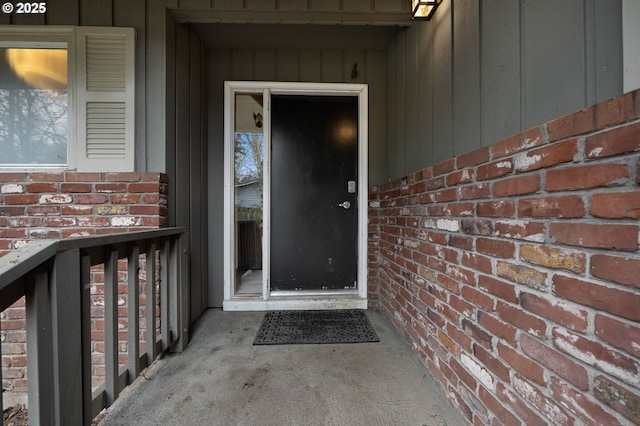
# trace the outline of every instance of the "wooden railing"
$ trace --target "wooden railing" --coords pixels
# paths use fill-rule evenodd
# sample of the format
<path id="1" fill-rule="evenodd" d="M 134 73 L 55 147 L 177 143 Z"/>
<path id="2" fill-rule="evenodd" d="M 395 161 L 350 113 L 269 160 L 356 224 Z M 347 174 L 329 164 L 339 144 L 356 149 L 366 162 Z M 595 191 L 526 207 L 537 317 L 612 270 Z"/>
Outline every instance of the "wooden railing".
<path id="1" fill-rule="evenodd" d="M 34 241 L 0 259 L 0 313 L 26 295 L 27 357 L 29 425 L 88 425 L 99 412 L 113 403 L 124 388 L 129 384 L 161 353 L 168 350 L 181 352 L 188 343 L 189 309 L 189 290 L 187 276 L 188 255 L 183 244 L 184 228 L 171 228 L 157 230 L 86 238 Z M 92 390 L 91 273 L 100 264 L 104 273 L 104 384 Z M 126 365 L 120 364 L 119 319 L 124 320 L 118 310 L 119 269 L 123 268 L 123 258 L 126 262 L 127 309 L 126 314 Z M 144 318 L 146 332 L 142 342 L 140 335 L 140 256 L 144 259 L 146 282 L 142 296 L 145 301 Z M 0 397 L 0 413 L 3 407 Z"/>

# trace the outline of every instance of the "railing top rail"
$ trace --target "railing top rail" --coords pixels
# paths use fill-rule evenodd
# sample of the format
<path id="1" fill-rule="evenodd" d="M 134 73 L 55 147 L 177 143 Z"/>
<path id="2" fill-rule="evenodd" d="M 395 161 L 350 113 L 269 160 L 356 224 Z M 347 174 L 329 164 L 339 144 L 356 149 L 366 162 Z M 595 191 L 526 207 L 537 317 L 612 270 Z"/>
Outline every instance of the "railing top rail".
<path id="1" fill-rule="evenodd" d="M 4 289 L 8 288 L 18 280 L 47 261 L 59 252 L 74 249 L 84 249 L 116 244 L 131 243 L 168 237 L 186 232 L 186 228 L 165 228 L 154 230 L 132 232 L 100 236 L 45 240 L 35 240 L 30 242 L 23 247 L 19 248 L 0 258 L 0 295 Z"/>
<path id="2" fill-rule="evenodd" d="M 58 240 L 38 240 L 30 242 L 23 247 L 19 248 L 0 258 L 0 295 L 3 289 L 32 270 L 38 267 L 55 255 L 57 251 L 57 244 Z"/>
<path id="3" fill-rule="evenodd" d="M 163 238 L 184 233 L 187 229 L 183 227 L 176 227 L 174 228 L 165 228 L 154 230 L 129 232 L 127 233 L 112 234 L 101 236 L 83 237 L 58 240 L 58 251 L 63 251 L 71 249 L 83 249 L 107 245 L 111 245 Z"/>

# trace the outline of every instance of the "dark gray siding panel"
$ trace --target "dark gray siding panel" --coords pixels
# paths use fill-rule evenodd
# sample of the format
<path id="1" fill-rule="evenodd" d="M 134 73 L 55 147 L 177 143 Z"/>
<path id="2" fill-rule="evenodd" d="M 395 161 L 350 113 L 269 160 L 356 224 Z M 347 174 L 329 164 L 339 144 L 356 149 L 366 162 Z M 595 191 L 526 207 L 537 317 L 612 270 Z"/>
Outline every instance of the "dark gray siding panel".
<path id="1" fill-rule="evenodd" d="M 406 31 L 402 31 L 396 41 L 396 78 L 393 87 L 395 94 L 395 108 L 392 112 L 395 116 L 395 127 L 393 127 L 393 139 L 390 140 L 390 146 L 395 150 L 394 161 L 390 165 L 390 169 L 394 176 L 399 176 L 405 173 L 406 167 L 406 160 L 405 156 L 406 150 L 406 133 L 407 129 L 406 110 L 406 105 L 407 93 L 406 88 L 407 66 L 407 51 L 406 47 L 407 41 L 407 36 Z"/>
<path id="2" fill-rule="evenodd" d="M 417 112 L 419 76 L 418 71 L 417 42 L 418 32 L 414 30 L 407 32 L 407 57 L 406 80 L 406 96 L 404 109 L 406 122 L 406 132 L 405 157 L 406 167 L 410 170 L 415 170 L 419 168 L 418 155 L 418 116 Z"/>
<path id="3" fill-rule="evenodd" d="M 277 67 L 276 80 L 281 81 L 299 81 L 298 64 L 299 64 L 298 51 L 291 49 L 278 49 L 277 54 L 276 69 Z"/>
<path id="4" fill-rule="evenodd" d="M 560 2 L 552 0 L 491 0 L 473 1 L 453 0 L 443 3 L 430 22 L 415 22 L 406 30 L 399 29 L 388 50 L 389 108 L 388 169 L 392 178 L 398 178 L 421 168 L 473 150 L 554 118 L 618 95 L 622 93 L 621 0 L 568 0 Z M 416 90 L 418 116 L 416 121 L 409 114 Z M 416 61 L 412 55 L 417 55 L 418 74 L 411 73 Z M 417 34 L 417 50 L 413 50 L 412 35 Z M 413 144 L 417 128 L 417 157 Z M 416 167 L 415 157 L 420 159 Z"/>
<path id="5" fill-rule="evenodd" d="M 434 27 L 426 24 L 416 26 L 416 30 L 418 42 L 417 50 L 418 60 L 418 75 L 420 79 L 418 86 L 417 110 L 418 118 L 417 134 L 418 144 L 418 163 L 422 166 L 433 164 L 433 70 L 433 41 Z"/>
<path id="6" fill-rule="evenodd" d="M 482 32 L 481 45 L 481 145 L 488 145 L 498 140 L 518 132 L 521 128 L 520 59 L 520 10 L 518 1 L 510 0 L 484 0 L 482 4 L 481 17 Z"/>
<path id="7" fill-rule="evenodd" d="M 201 52 L 200 39 L 194 31 L 190 30 L 188 42 L 189 62 L 189 144 L 189 162 L 188 166 L 189 178 L 189 202 L 188 206 L 189 222 L 190 253 L 194 254 L 190 258 L 191 290 L 191 319 L 193 323 L 208 306 L 207 294 L 208 284 L 205 279 L 206 275 L 206 257 L 202 257 L 203 243 L 203 234 L 206 234 L 206 227 L 203 227 L 202 218 L 207 213 L 206 200 L 203 196 L 203 189 L 201 176 L 206 174 L 207 167 L 202 167 L 201 161 L 203 140 L 201 122 L 203 118 L 201 109 L 202 81 L 204 77 L 201 74 Z"/>
<path id="8" fill-rule="evenodd" d="M 276 54 L 275 50 L 269 49 L 263 49 L 255 52 L 255 63 L 260 65 L 255 67 L 254 72 L 256 80 L 271 81 L 275 80 L 276 76 Z"/>
<path id="9" fill-rule="evenodd" d="M 114 26 L 128 27 L 132 27 L 136 29 L 136 83 L 135 85 L 136 91 L 135 95 L 136 99 L 136 140 L 140 142 L 136 144 L 136 168 L 139 170 L 146 170 L 146 166 L 145 161 L 147 156 L 146 143 L 146 128 L 144 124 L 146 120 L 145 97 L 146 99 L 146 73 L 144 72 L 146 64 L 145 58 L 146 34 L 146 20 L 145 16 L 146 10 L 145 0 L 114 0 L 113 8 L 114 14 Z"/>
<path id="10" fill-rule="evenodd" d="M 623 74 L 623 45 L 621 32 L 612 31 L 613 28 L 622 28 L 622 6 L 621 2 L 606 0 L 594 0 L 595 4 L 594 14 L 595 18 L 595 84 L 596 90 L 595 99 L 588 104 L 597 103 L 617 96 L 623 92 L 623 82 L 617 77 Z"/>
<path id="11" fill-rule="evenodd" d="M 80 25 L 87 26 L 113 26 L 113 0 L 80 0 Z"/>
<path id="12" fill-rule="evenodd" d="M 394 165 L 396 156 L 396 149 L 397 143 L 395 135 L 395 130 L 398 126 L 396 111 L 397 107 L 397 94 L 395 88 L 395 81 L 397 81 L 398 70 L 397 63 L 397 49 L 392 46 L 387 55 L 387 72 L 388 82 L 386 86 L 387 98 L 386 111 L 387 109 L 387 147 L 386 145 L 387 155 L 386 157 L 387 161 L 386 174 L 389 179 L 393 176 L 398 176 L 400 172 L 396 172 Z M 383 182 L 374 182 L 371 182 L 378 184 Z"/>
<path id="13" fill-rule="evenodd" d="M 358 84 L 365 83 L 365 73 L 367 69 L 365 61 L 365 51 L 345 51 L 342 56 L 342 81 Z"/>
<path id="14" fill-rule="evenodd" d="M 561 2 L 554 0 L 540 0 L 533 2 L 527 2 L 522 9 L 523 17 L 523 59 L 524 93 L 523 105 L 524 111 L 524 127 L 527 128 L 584 107 L 586 103 L 586 63 L 584 42 L 585 34 L 585 13 L 583 0 L 565 0 Z"/>
<path id="15" fill-rule="evenodd" d="M 45 25 L 45 14 L 18 14 L 14 12 L 11 16 L 10 21 L 11 24 L 24 25 Z M 1 15 L 5 15 L 2 12 Z"/>
<path id="16" fill-rule="evenodd" d="M 453 29 L 455 36 L 453 40 L 453 115 L 455 124 L 453 128 L 454 154 L 458 155 L 474 150 L 478 143 L 478 133 L 481 121 L 480 96 L 480 22 L 478 18 L 480 9 L 480 3 L 475 1 L 470 2 L 465 0 L 454 0 Z"/>
<path id="17" fill-rule="evenodd" d="M 433 78 L 434 82 L 433 95 L 433 103 L 434 107 L 433 114 L 433 162 L 437 163 L 450 158 L 453 154 L 453 150 L 452 81 L 452 10 L 450 2 L 444 2 L 431 22 L 436 28 L 433 47 Z"/>
<path id="18" fill-rule="evenodd" d="M 337 50 L 331 50 L 327 51 L 323 51 L 320 56 L 321 62 L 313 64 L 321 70 L 321 74 L 315 79 L 310 79 L 308 73 L 301 73 L 301 81 L 310 81 L 333 82 L 341 82 L 343 78 L 342 67 L 342 52 Z M 303 70 L 307 67 L 305 59 L 311 55 L 302 50 L 300 53 L 300 69 Z"/>
<path id="19" fill-rule="evenodd" d="M 231 53 L 231 71 L 232 79 L 237 80 L 253 80 L 253 51 L 250 49 L 233 49 Z"/>
<path id="20" fill-rule="evenodd" d="M 330 62 L 328 61 L 324 61 L 320 50 L 309 50 L 300 52 L 300 77 L 301 81 L 311 82 L 320 81 L 322 75 L 321 70 L 328 66 L 332 67 L 331 70 L 341 76 L 341 62 L 339 58 L 335 61 Z"/>
<path id="21" fill-rule="evenodd" d="M 79 5 L 77 0 L 60 0 L 58 1 L 51 1 L 47 3 L 46 24 L 51 25 L 79 25 Z M 145 13 L 144 8 L 141 15 L 144 20 Z M 118 0 L 114 0 L 117 4 Z"/>
<path id="22" fill-rule="evenodd" d="M 379 89 L 386 87 L 386 54 L 381 51 L 371 51 L 366 53 L 366 77 L 369 87 L 369 181 L 375 183 L 384 182 L 386 178 L 386 163 L 387 135 L 386 110 L 385 108 L 387 96 L 386 90 Z"/>
<path id="23" fill-rule="evenodd" d="M 223 242 L 224 220 L 223 216 L 224 182 L 224 92 L 223 82 L 230 79 L 230 67 L 231 59 L 229 50 L 211 50 L 209 54 L 208 109 L 209 124 L 208 143 L 208 190 L 209 210 L 208 214 L 209 220 L 209 256 L 208 260 L 210 284 L 208 297 L 209 307 L 221 307 L 224 297 L 223 274 L 224 247 Z"/>

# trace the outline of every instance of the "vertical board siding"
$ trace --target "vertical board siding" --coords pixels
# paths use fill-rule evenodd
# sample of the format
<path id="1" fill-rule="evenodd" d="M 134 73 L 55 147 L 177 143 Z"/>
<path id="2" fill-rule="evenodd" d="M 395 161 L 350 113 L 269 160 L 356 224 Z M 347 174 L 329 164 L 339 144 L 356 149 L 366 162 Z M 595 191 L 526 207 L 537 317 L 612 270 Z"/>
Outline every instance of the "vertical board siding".
<path id="1" fill-rule="evenodd" d="M 542 0 L 528 3 L 523 9 L 523 50 L 524 102 L 523 106 L 525 114 L 524 129 L 548 120 L 564 113 L 579 109 L 586 105 L 586 88 L 584 4 L 584 0 L 570 0 L 559 2 L 552 0 Z"/>
<path id="2" fill-rule="evenodd" d="M 481 17 L 481 78 L 481 143 L 485 146 L 504 136 L 516 133 L 522 129 L 520 109 L 521 102 L 520 89 L 520 32 L 519 27 L 520 11 L 518 1 L 510 0 L 484 0 L 482 4 Z"/>
<path id="3" fill-rule="evenodd" d="M 335 12 L 340 11 L 341 0 L 311 0 L 310 5 L 311 3 L 311 9 L 315 11 L 324 12 Z"/>
<path id="4" fill-rule="evenodd" d="M 145 0 L 114 0 L 113 8 L 114 18 L 114 26 L 131 27 L 136 29 L 136 52 L 135 67 L 136 71 L 135 92 L 135 98 L 136 106 L 135 111 L 136 133 L 135 137 L 137 142 L 135 148 L 136 170 L 146 170 L 147 144 L 151 143 L 146 138 L 146 127 L 144 124 L 146 121 L 146 73 L 141 71 L 145 69 L 145 59 L 144 55 L 146 42 L 146 7 Z"/>
<path id="5" fill-rule="evenodd" d="M 189 128 L 190 132 L 189 139 L 189 162 L 187 168 L 189 172 L 189 199 L 188 209 L 189 217 L 188 221 L 189 231 L 188 235 L 190 246 L 189 252 L 195 254 L 190 259 L 191 305 L 190 320 L 193 323 L 207 307 L 206 298 L 202 299 L 202 290 L 208 287 L 203 271 L 207 268 L 203 262 L 207 261 L 198 254 L 201 252 L 203 235 L 201 217 L 206 210 L 200 176 L 206 173 L 207 168 L 202 166 L 200 162 L 201 154 L 201 148 L 203 144 L 201 120 L 205 119 L 201 110 L 202 82 L 206 76 L 201 75 L 201 41 L 195 30 L 189 29 L 189 56 Z"/>
<path id="6" fill-rule="evenodd" d="M 406 115 L 406 105 L 407 93 L 406 89 L 407 65 L 407 50 L 406 46 L 407 40 L 407 35 L 405 31 L 397 38 L 395 46 L 397 66 L 395 80 L 391 85 L 396 97 L 394 108 L 390 111 L 395 117 L 392 136 L 388 143 L 393 146 L 395 152 L 394 161 L 389 163 L 390 172 L 395 176 L 401 174 L 406 162 L 406 130 L 407 126 Z"/>
<path id="7" fill-rule="evenodd" d="M 278 4 L 279 10 L 284 11 L 303 11 L 308 9 L 308 0 L 278 0 Z"/>
<path id="8" fill-rule="evenodd" d="M 321 57 L 321 64 L 318 64 L 321 69 L 321 75 L 319 81 L 324 82 L 342 82 L 342 52 L 338 51 L 323 51 Z M 300 62 L 300 68 L 304 70 L 306 57 L 302 51 L 301 53 Z M 301 77 L 302 81 L 307 81 L 302 77 Z"/>
<path id="9" fill-rule="evenodd" d="M 386 114 L 386 110 L 380 106 L 387 105 L 387 91 L 378 89 L 368 91 L 369 99 L 369 180 L 378 182 L 386 180 L 385 172 L 386 170 L 386 135 L 387 131 Z M 386 87 L 387 74 L 386 73 L 386 54 L 382 51 L 368 51 L 365 57 L 366 80 L 371 88 L 382 88 Z"/>
<path id="10" fill-rule="evenodd" d="M 342 0 L 343 6 L 342 10 L 350 12 L 369 12 L 373 10 L 373 0 Z"/>
<path id="11" fill-rule="evenodd" d="M 80 25 L 87 26 L 113 26 L 113 0 L 79 0 L 80 18 Z"/>
<path id="12" fill-rule="evenodd" d="M 208 201 L 209 255 L 208 260 L 210 277 L 212 282 L 223 283 L 223 272 L 224 246 L 222 237 L 224 229 L 224 209 L 219 207 L 223 205 L 224 189 L 222 183 L 224 179 L 224 119 L 224 92 L 223 81 L 231 79 L 231 50 L 216 49 L 209 51 L 208 98 L 209 109 L 208 114 L 209 131 L 208 136 L 209 141 L 208 148 Z M 221 307 L 224 297 L 224 285 L 215 285 L 210 288 L 208 296 L 208 305 L 212 307 Z"/>
<path id="13" fill-rule="evenodd" d="M 453 153 L 453 143 L 452 88 L 453 84 L 452 79 L 452 7 L 451 2 L 444 2 L 438 10 L 439 13 L 434 16 L 431 21 L 435 27 L 433 47 L 433 79 L 434 83 L 433 98 L 433 163 L 438 163 L 451 157 Z M 413 169 L 404 169 L 404 174 Z"/>
<path id="14" fill-rule="evenodd" d="M 455 10 L 453 17 L 453 59 L 453 117 L 460 118 L 453 127 L 454 154 L 462 154 L 474 150 L 476 147 L 478 130 L 481 124 L 480 91 L 480 40 L 479 2 L 470 2 L 463 0 L 456 0 L 452 3 Z"/>
<path id="15" fill-rule="evenodd" d="M 418 73 L 418 60 L 417 55 L 418 35 L 417 31 L 412 31 L 407 33 L 407 40 L 406 47 L 407 55 L 406 80 L 406 102 L 404 110 L 407 123 L 406 130 L 405 159 L 406 166 L 412 169 L 416 169 L 419 167 L 418 156 L 418 122 L 419 118 L 418 113 L 418 86 L 422 81 L 421 77 Z"/>
<path id="16" fill-rule="evenodd" d="M 424 25 L 416 27 L 418 43 L 417 49 L 418 61 L 418 75 L 421 80 L 418 85 L 417 111 L 418 115 L 418 127 L 417 131 L 418 145 L 418 152 L 417 156 L 418 164 L 432 164 L 433 152 L 433 62 L 433 51 L 432 46 L 434 30 L 432 26 Z"/>
<path id="17" fill-rule="evenodd" d="M 299 65 L 298 51 L 291 49 L 277 49 L 276 66 L 276 75 L 275 79 L 278 81 L 292 81 L 296 82 L 299 81 L 299 70 L 298 63 Z"/>
<path id="18" fill-rule="evenodd" d="M 374 0 L 374 9 L 378 12 L 399 12 L 408 11 L 410 4 L 408 1 L 388 0 Z"/>
<path id="19" fill-rule="evenodd" d="M 388 50 L 389 64 L 388 83 L 396 102 L 390 98 L 387 119 L 390 128 L 387 169 L 393 179 L 412 173 L 417 168 L 439 163 L 455 155 L 461 155 L 556 117 L 618 95 L 622 93 L 622 45 L 621 0 L 571 0 L 563 2 L 544 0 L 534 2 L 505 0 L 485 0 L 474 2 L 452 0 L 442 4 L 430 22 L 415 22 L 407 29 L 398 31 Z M 418 91 L 418 121 L 410 116 L 414 91 Z M 418 136 L 417 156 L 412 155 L 416 128 Z M 417 59 L 411 55 L 417 55 L 418 75 L 411 72 Z M 418 39 L 417 48 L 414 52 L 412 39 Z"/>
<path id="20" fill-rule="evenodd" d="M 253 60 L 253 53 L 251 49 L 233 49 L 231 56 L 232 61 L 231 64 L 231 70 L 232 78 L 239 80 L 253 80 L 253 74 L 254 65 Z"/>
<path id="21" fill-rule="evenodd" d="M 277 9 L 277 0 L 245 0 L 246 9 L 251 10 L 272 11 Z"/>
<path id="22" fill-rule="evenodd" d="M 254 52 L 254 60 L 256 64 L 261 64 L 254 68 L 255 80 L 271 81 L 275 80 L 276 76 L 276 54 L 275 50 L 266 49 Z"/>
<path id="23" fill-rule="evenodd" d="M 321 81 L 321 70 L 326 62 L 324 61 L 320 50 L 306 50 L 301 52 L 300 53 L 300 62 L 299 66 L 300 72 L 300 80 L 306 82 L 314 82 Z M 341 70 L 341 58 L 337 58 L 335 63 L 333 63 L 334 69 Z M 242 80 L 241 78 L 236 80 Z"/>
<path id="24" fill-rule="evenodd" d="M 386 156 L 387 160 L 384 179 L 379 183 L 386 182 L 388 177 L 389 181 L 392 175 L 396 176 L 399 174 L 394 172 L 392 167 L 395 163 L 395 158 L 397 154 L 395 139 L 395 130 L 398 125 L 395 112 L 397 104 L 397 94 L 394 85 L 397 80 L 398 71 L 396 66 L 397 62 L 397 49 L 390 48 L 387 55 L 387 76 L 388 76 L 386 89 L 387 93 L 387 132 L 386 136 L 387 140 L 386 148 L 387 154 Z M 379 182 L 372 179 L 370 174 L 370 184 Z"/>
<path id="25" fill-rule="evenodd" d="M 52 1 L 47 3 L 46 24 L 51 25 L 79 25 L 79 4 L 77 0 L 59 0 L 57 1 Z"/>
<path id="26" fill-rule="evenodd" d="M 589 100 L 589 104 L 600 102 L 614 97 L 623 92 L 623 81 L 619 77 L 620 67 L 617 65 L 623 56 L 623 43 L 621 42 L 622 34 L 612 31 L 611 28 L 621 28 L 623 16 L 622 6 L 622 2 L 610 2 L 599 0 L 595 0 L 595 6 L 594 16 L 595 20 L 595 99 Z"/>
<path id="27" fill-rule="evenodd" d="M 10 21 L 11 24 L 22 25 L 45 25 L 45 14 L 18 14 L 14 12 L 11 16 Z"/>
<path id="28" fill-rule="evenodd" d="M 342 81 L 347 82 L 360 84 L 361 83 L 365 83 L 366 79 L 365 73 L 367 69 L 365 61 L 365 51 L 345 51 L 342 60 L 342 68 L 343 70 Z M 356 77 L 353 76 L 354 66 L 355 64 Z"/>

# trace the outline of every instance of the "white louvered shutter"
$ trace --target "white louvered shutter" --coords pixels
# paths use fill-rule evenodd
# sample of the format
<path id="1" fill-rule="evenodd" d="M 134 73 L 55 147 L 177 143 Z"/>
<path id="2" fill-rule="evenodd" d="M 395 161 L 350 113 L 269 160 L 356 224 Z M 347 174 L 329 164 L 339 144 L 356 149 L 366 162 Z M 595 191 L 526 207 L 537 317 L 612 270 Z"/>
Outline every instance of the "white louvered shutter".
<path id="1" fill-rule="evenodd" d="M 77 151 L 76 163 L 78 171 L 126 172 L 135 170 L 135 31 L 131 28 L 91 27 L 78 27 L 76 31 L 77 65 L 76 111 L 77 123 L 76 141 Z"/>

